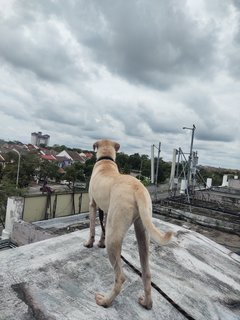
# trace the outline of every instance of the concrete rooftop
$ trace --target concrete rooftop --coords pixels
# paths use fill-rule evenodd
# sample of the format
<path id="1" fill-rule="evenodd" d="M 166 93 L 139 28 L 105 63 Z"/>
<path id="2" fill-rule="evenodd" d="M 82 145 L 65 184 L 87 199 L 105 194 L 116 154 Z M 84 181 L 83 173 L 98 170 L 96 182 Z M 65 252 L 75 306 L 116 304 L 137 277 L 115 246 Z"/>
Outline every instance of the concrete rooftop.
<path id="1" fill-rule="evenodd" d="M 151 255 L 150 260 L 152 275 L 152 280 L 163 292 L 186 312 L 185 316 L 156 290 L 152 288 L 153 300 L 153 309 L 148 311 L 139 306 L 137 299 L 143 290 L 141 278 L 123 261 L 124 269 L 127 279 L 121 293 L 113 303 L 112 307 L 106 309 L 96 305 L 94 297 L 95 292 L 104 292 L 112 286 L 113 274 L 107 256 L 106 249 L 100 249 L 96 246 L 91 249 L 87 249 L 82 245 L 89 235 L 87 229 L 60 236 L 6 251 L 0 252 L 0 320 L 59 319 L 77 320 L 86 319 L 164 319 L 179 320 L 183 319 L 214 320 L 235 320 L 240 319 L 240 257 L 222 246 L 197 233 L 172 224 L 154 219 L 154 223 L 162 230 L 172 229 L 176 234 L 171 244 L 167 246 L 161 247 L 151 243 Z M 140 270 L 136 241 L 133 229 L 130 229 L 124 242 L 122 254 L 126 260 Z M 97 229 L 98 235 L 101 230 Z"/>

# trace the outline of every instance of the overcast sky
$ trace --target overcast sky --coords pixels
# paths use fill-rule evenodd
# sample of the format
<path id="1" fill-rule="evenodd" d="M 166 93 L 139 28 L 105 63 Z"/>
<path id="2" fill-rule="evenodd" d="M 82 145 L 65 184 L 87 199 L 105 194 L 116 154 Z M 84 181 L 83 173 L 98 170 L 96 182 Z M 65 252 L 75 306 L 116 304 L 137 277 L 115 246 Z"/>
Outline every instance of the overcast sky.
<path id="1" fill-rule="evenodd" d="M 182 148 L 185 153 L 189 151 L 192 131 L 181 129 L 185 126 L 190 128 L 195 124 L 194 150 L 198 151 L 200 164 L 220 167 L 240 169 L 240 0 L 133 0 L 129 1 L 115 0 L 0 0 L 0 138 L 8 140 L 19 140 L 28 144 L 31 140 L 31 132 L 40 131 L 51 136 L 50 144 L 63 144 L 91 150 L 93 143 L 100 138 L 112 138 L 121 144 L 120 151 L 130 154 L 137 152 L 150 155 L 150 145 L 161 143 L 161 155 L 165 161 L 171 160 L 173 148 Z"/>

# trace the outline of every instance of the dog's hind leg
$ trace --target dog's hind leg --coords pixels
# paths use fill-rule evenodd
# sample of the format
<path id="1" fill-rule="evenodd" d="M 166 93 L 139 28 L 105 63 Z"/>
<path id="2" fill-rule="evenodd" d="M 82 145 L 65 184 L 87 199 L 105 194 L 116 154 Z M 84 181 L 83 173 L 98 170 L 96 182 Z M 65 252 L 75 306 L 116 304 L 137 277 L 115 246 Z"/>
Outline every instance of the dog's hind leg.
<path id="1" fill-rule="evenodd" d="M 96 293 L 95 297 L 97 304 L 106 307 L 110 306 L 112 302 L 115 298 L 120 292 L 123 284 L 125 280 L 125 277 L 122 268 L 121 255 L 121 251 L 123 238 L 126 232 L 130 225 L 118 225 L 117 230 L 111 226 L 107 225 L 106 240 L 106 246 L 110 262 L 114 270 L 115 275 L 115 279 L 113 287 L 111 291 L 105 294 Z M 108 218 L 110 221 L 109 217 Z"/>
<path id="2" fill-rule="evenodd" d="M 150 241 L 149 236 L 145 228 L 144 227 L 140 218 L 138 218 L 134 223 L 135 231 L 138 244 L 139 253 L 141 266 L 142 268 L 142 278 L 144 289 L 144 296 L 139 297 L 138 301 L 140 305 L 147 309 L 151 309 L 152 308 L 151 287 L 151 276 L 149 264 L 149 243 Z"/>
<path id="3" fill-rule="evenodd" d="M 84 246 L 89 248 L 93 247 L 93 244 L 95 240 L 95 230 L 96 212 L 96 204 L 94 200 L 92 199 L 90 200 L 89 209 L 90 227 L 90 233 L 88 241 L 84 243 Z"/>
<path id="4" fill-rule="evenodd" d="M 111 291 L 105 294 L 97 293 L 95 297 L 97 304 L 105 307 L 109 307 L 115 298 L 120 292 L 123 284 L 125 280 L 125 277 L 122 270 L 121 259 L 121 247 L 122 243 L 118 241 L 113 241 L 115 242 L 111 242 L 111 244 L 107 243 L 106 242 L 109 259 L 113 268 L 114 268 L 115 276 L 115 281 L 113 287 Z"/>

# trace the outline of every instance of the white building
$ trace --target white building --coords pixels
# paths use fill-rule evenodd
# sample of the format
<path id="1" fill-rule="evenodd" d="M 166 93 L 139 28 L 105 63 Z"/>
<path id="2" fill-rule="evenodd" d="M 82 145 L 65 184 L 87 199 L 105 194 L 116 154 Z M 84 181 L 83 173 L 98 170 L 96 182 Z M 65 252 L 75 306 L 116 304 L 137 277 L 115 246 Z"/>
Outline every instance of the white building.
<path id="1" fill-rule="evenodd" d="M 50 138 L 50 135 L 46 134 L 43 135 L 42 132 L 37 132 L 39 133 L 34 132 L 32 133 L 31 134 L 31 144 L 33 145 L 40 146 L 40 144 L 45 144 L 43 145 L 48 146 Z"/>

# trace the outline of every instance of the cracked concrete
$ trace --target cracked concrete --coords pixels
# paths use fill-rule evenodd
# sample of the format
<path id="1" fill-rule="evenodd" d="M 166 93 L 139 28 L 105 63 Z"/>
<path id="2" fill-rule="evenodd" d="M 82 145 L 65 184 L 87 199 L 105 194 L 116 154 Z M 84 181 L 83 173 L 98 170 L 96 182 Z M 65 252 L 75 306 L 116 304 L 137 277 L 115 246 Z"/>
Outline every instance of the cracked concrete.
<path id="1" fill-rule="evenodd" d="M 48 319 L 52 320 L 111 319 L 132 319 L 181 320 L 186 318 L 153 288 L 153 310 L 147 311 L 139 306 L 137 299 L 143 290 L 141 279 L 129 266 L 123 263 L 127 280 L 121 293 L 113 303 L 112 307 L 106 309 L 96 305 L 94 297 L 95 292 L 103 292 L 112 286 L 113 278 L 113 272 L 107 257 L 106 249 L 99 249 L 96 244 L 92 249 L 87 249 L 82 245 L 89 235 L 86 229 L 34 243 L 0 253 L 0 320 L 13 320 Z M 162 230 L 172 229 L 175 233 L 174 241 L 167 246 L 161 247 L 152 243 L 150 249 L 151 253 L 150 262 L 153 282 L 195 319 L 202 320 L 236 320 L 240 318 L 240 307 L 239 303 L 240 289 L 240 257 L 224 247 L 197 233 L 169 223 L 154 219 L 154 223 Z M 139 260 L 133 228 L 128 233 L 124 241 L 122 255 L 139 270 Z M 101 231 L 97 228 L 98 236 Z"/>

